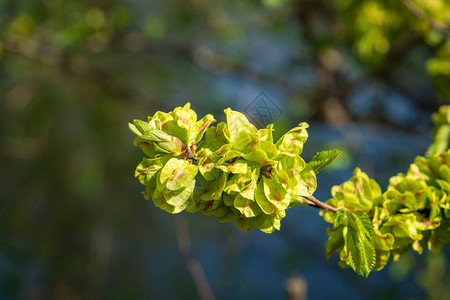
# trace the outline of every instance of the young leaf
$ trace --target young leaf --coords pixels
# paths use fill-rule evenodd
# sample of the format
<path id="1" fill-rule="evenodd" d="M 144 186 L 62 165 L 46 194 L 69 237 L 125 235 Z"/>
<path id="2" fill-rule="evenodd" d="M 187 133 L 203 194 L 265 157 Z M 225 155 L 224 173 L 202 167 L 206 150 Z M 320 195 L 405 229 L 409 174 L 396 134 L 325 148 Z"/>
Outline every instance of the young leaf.
<path id="1" fill-rule="evenodd" d="M 218 178 L 212 181 L 208 181 L 205 185 L 202 192 L 201 199 L 204 200 L 219 200 L 221 197 L 223 191 L 226 184 L 226 179 L 227 177 L 225 173 L 222 173 Z"/>
<path id="2" fill-rule="evenodd" d="M 290 191 L 293 195 L 300 196 L 309 196 L 313 194 L 317 187 L 317 181 L 315 173 L 309 165 L 306 165 L 304 169 L 294 177 L 291 178 L 291 191 Z"/>
<path id="3" fill-rule="evenodd" d="M 234 142 L 238 135 L 242 132 L 248 132 L 253 134 L 257 134 L 257 130 L 255 126 L 250 123 L 245 115 L 239 112 L 231 110 L 232 109 L 228 108 L 224 111 L 227 119 L 228 131 L 231 143 L 232 142 Z"/>
<path id="4" fill-rule="evenodd" d="M 220 175 L 221 171 L 216 168 L 216 164 L 218 159 L 208 148 L 202 148 L 197 154 L 197 159 L 199 171 L 201 174 L 205 179 L 210 181 L 215 179 L 216 178 Z"/>
<path id="5" fill-rule="evenodd" d="M 159 170 L 163 168 L 164 164 L 170 159 L 170 155 L 167 155 L 162 157 L 154 159 L 147 159 L 145 158 L 140 162 L 135 171 L 135 177 L 138 177 L 139 181 L 143 184 L 145 185 Z"/>
<path id="6" fill-rule="evenodd" d="M 187 133 L 187 135 L 188 141 L 191 134 L 191 129 L 197 121 L 197 114 L 191 109 L 190 108 L 190 104 L 189 102 L 183 107 L 176 107 L 172 113 L 173 118 L 176 122 L 179 127 L 185 129 Z"/>
<path id="7" fill-rule="evenodd" d="M 243 153 L 249 153 L 260 149 L 259 144 L 258 136 L 255 134 L 249 132 L 243 131 L 238 134 L 233 143 L 233 149 Z"/>
<path id="8" fill-rule="evenodd" d="M 275 211 L 275 207 L 267 198 L 265 194 L 265 188 L 263 180 L 258 182 L 257 187 L 255 195 L 255 199 L 258 204 L 262 210 L 265 214 L 271 214 Z"/>
<path id="9" fill-rule="evenodd" d="M 289 131 L 278 140 L 276 144 L 277 147 L 280 152 L 283 152 L 289 155 L 301 155 L 303 148 L 303 144 L 307 141 L 308 135 L 306 128 L 310 126 L 304 122 L 298 125 L 300 126 L 294 128 Z"/>
<path id="10" fill-rule="evenodd" d="M 280 184 L 273 180 L 271 180 L 265 177 L 261 177 L 263 178 L 264 188 L 264 193 L 266 197 L 270 202 L 273 205 L 279 210 L 283 210 L 287 208 L 288 207 L 290 203 L 290 199 L 289 195 L 284 187 Z"/>
<path id="11" fill-rule="evenodd" d="M 254 169 L 252 173 L 252 178 L 250 182 L 240 191 L 240 195 L 248 199 L 254 200 L 256 188 L 257 188 L 257 181 L 260 173 L 260 169 Z"/>
<path id="12" fill-rule="evenodd" d="M 242 161 L 237 161 L 231 164 L 221 165 L 220 165 L 216 167 L 226 173 L 241 174 L 246 174 L 247 172 L 247 163 L 246 163 Z"/>
<path id="13" fill-rule="evenodd" d="M 258 215 L 262 212 L 261 208 L 258 205 L 254 200 L 251 200 L 244 197 L 240 194 L 238 194 L 234 200 L 234 207 L 238 209 L 245 217 L 249 218 L 254 217 Z"/>
<path id="14" fill-rule="evenodd" d="M 177 208 L 177 212 L 183 210 L 189 205 L 188 201 L 189 199 L 192 195 L 195 185 L 195 180 L 192 180 L 189 186 L 180 189 L 175 191 L 171 190 L 165 190 L 163 193 L 165 199 L 166 199 L 167 203 L 176 207 Z"/>
<path id="15" fill-rule="evenodd" d="M 177 190 L 184 187 L 189 186 L 194 179 L 198 171 L 198 167 L 195 165 L 191 165 L 188 161 L 181 159 L 175 158 L 171 158 L 166 164 L 161 171 L 160 178 L 161 184 L 166 184 L 166 187 L 170 190 Z"/>
<path id="16" fill-rule="evenodd" d="M 366 214 L 360 213 L 352 213 L 350 212 L 347 214 L 348 222 L 343 233 L 347 255 L 347 264 L 359 275 L 367 277 L 373 269 L 375 265 L 376 257 L 375 249 L 373 243 L 373 224 Z"/>
<path id="17" fill-rule="evenodd" d="M 128 125 L 129 125 L 130 130 L 138 136 L 140 136 L 153 129 L 157 129 L 153 127 L 147 122 L 146 122 L 139 120 L 135 120 L 137 119 L 133 120 L 133 124 L 129 123 Z"/>
<path id="18" fill-rule="evenodd" d="M 237 174 L 230 176 L 227 182 L 226 186 L 224 190 L 226 193 L 237 192 L 239 193 L 243 191 L 251 179 L 252 181 L 252 173 L 250 169 L 249 168 L 246 174 Z M 259 176 L 259 171 L 258 174 Z"/>
<path id="19" fill-rule="evenodd" d="M 204 135 L 205 135 L 205 140 L 201 143 L 203 143 L 204 147 L 208 147 L 213 151 L 215 151 L 221 148 L 221 147 L 229 142 L 226 132 L 227 130 L 228 132 L 228 127 L 226 123 L 222 122 L 221 122 L 215 127 L 213 126 L 207 129 Z"/>
<path id="20" fill-rule="evenodd" d="M 162 152 L 171 153 L 175 156 L 180 154 L 182 152 L 182 148 L 183 144 L 180 139 L 174 136 L 168 134 L 160 130 L 154 129 L 147 132 L 136 138 L 136 141 L 144 141 L 150 143 L 154 143 L 155 148 Z"/>
<path id="21" fill-rule="evenodd" d="M 190 140 L 197 143 L 201 140 L 204 134 L 209 127 L 215 120 L 213 116 L 209 114 L 203 118 L 195 123 L 194 127 L 190 134 Z"/>
<path id="22" fill-rule="evenodd" d="M 260 139 L 260 140 L 267 141 L 271 143 L 273 143 L 273 137 L 272 133 L 274 129 L 273 128 L 273 124 L 269 124 L 265 129 L 259 129 L 258 131 L 258 135 Z"/>
<path id="23" fill-rule="evenodd" d="M 344 227 L 340 226 L 334 229 L 328 228 L 327 231 L 329 237 L 324 247 L 326 252 L 326 258 L 328 259 L 331 257 L 333 253 L 339 251 L 343 248 L 345 243 L 343 235 L 343 231 Z"/>
<path id="24" fill-rule="evenodd" d="M 334 149 L 335 150 L 330 150 L 322 151 L 316 154 L 308 164 L 310 165 L 316 174 L 320 172 L 321 170 L 327 166 L 336 158 L 341 154 L 341 151 Z"/>

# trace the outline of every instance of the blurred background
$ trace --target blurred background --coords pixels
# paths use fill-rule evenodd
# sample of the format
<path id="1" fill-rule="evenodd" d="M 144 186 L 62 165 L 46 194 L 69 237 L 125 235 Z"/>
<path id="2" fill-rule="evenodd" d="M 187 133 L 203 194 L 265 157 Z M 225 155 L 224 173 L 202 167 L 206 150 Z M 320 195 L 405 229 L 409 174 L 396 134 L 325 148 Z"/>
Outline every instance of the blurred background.
<path id="1" fill-rule="evenodd" d="M 168 111 L 189 101 L 200 117 L 211 112 L 219 122 L 224 120 L 223 109 L 229 107 L 249 114 L 263 91 L 267 101 L 278 108 L 276 115 L 265 114 L 264 122 L 275 123 L 276 137 L 302 121 L 310 123 L 310 136 L 303 155 L 308 161 L 318 150 L 337 148 L 344 152 L 329 169 L 319 174 L 316 197 L 324 201 L 329 198 L 331 187 L 350 178 L 354 167 L 359 166 L 385 188 L 390 176 L 406 171 L 415 156 L 424 154 L 430 142 L 431 114 L 450 99 L 450 2 L 443 0 L 262 0 L 242 1 L 206 0 L 63 0 L 0 0 L 0 299 L 201 299 L 304 299 L 304 292 L 309 299 L 448 299 L 450 292 L 450 252 L 448 246 L 438 255 L 416 255 L 412 253 L 365 279 L 337 266 L 337 257 L 325 260 L 326 224 L 314 208 L 298 207 L 291 209 L 282 223 L 282 231 L 269 235 L 256 231 L 247 233 L 239 231 L 233 224 L 221 224 L 213 217 L 186 214 L 171 215 L 158 209 L 140 194 L 144 189 L 132 175 L 144 153 L 132 146 L 134 137 L 126 125 L 133 119 L 145 119 L 158 110 Z"/>

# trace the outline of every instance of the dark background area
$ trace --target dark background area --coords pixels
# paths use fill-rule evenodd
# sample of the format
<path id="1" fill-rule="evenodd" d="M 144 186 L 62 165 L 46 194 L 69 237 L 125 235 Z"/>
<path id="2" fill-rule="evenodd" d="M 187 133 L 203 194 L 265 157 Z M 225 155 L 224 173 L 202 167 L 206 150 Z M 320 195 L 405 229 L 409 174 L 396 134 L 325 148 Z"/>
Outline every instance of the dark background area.
<path id="1" fill-rule="evenodd" d="M 189 101 L 200 117 L 211 112 L 219 122 L 224 119 L 223 108 L 245 111 L 262 91 L 280 108 L 280 114 L 264 120 L 275 124 L 275 138 L 304 120 L 311 125 L 303 156 L 308 160 L 319 150 L 337 148 L 343 151 L 341 157 L 319 176 L 316 197 L 324 201 L 329 198 L 331 187 L 349 178 L 357 165 L 386 188 L 390 176 L 406 171 L 415 156 L 424 154 L 430 142 L 431 114 L 450 99 L 450 6 L 446 0 L 400 0 L 260 0 L 256 1 L 156 0 L 77 1 L 73 0 L 0 0 L 0 299 L 198 299 L 205 289 L 194 280 L 203 273 L 216 299 L 289 299 L 288 288 L 306 285 L 308 299 L 446 299 L 450 293 L 449 247 L 437 255 L 411 253 L 365 279 L 337 266 L 337 257 L 325 260 L 326 224 L 314 208 L 298 207 L 289 210 L 280 231 L 269 235 L 256 231 L 247 233 L 239 231 L 233 224 L 221 224 L 213 217 L 184 213 L 171 215 L 156 208 L 139 193 L 145 189 L 132 175 L 144 153 L 132 146 L 134 137 L 126 125 L 134 119 L 145 119 L 158 110 L 168 111 Z"/>

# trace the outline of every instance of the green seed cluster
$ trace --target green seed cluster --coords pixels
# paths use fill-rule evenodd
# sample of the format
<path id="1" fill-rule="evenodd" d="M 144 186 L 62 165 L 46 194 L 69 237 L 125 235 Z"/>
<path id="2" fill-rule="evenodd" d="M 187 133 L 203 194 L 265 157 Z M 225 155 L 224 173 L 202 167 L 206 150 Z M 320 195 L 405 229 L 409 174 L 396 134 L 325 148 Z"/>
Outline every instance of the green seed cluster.
<path id="1" fill-rule="evenodd" d="M 360 211 L 365 213 L 372 219 L 373 227 L 373 246 L 376 252 L 376 260 L 373 270 L 382 269 L 392 255 L 396 259 L 411 248 L 421 254 L 425 245 L 433 252 L 439 252 L 442 247 L 450 243 L 450 150 L 446 151 L 428 158 L 418 156 L 406 174 L 400 174 L 391 178 L 386 192 L 382 193 L 377 183 L 360 170 L 356 169 L 353 177 L 342 185 L 333 187 L 332 192 L 333 199 L 328 200 L 327 204 L 350 211 Z M 349 256 L 346 251 L 344 234 L 339 226 L 328 231 L 330 238 L 326 246 L 328 256 L 335 251 L 339 252 L 343 265 L 348 265 Z M 329 212 L 325 214 L 325 220 L 335 223 L 337 214 Z"/>
<path id="2" fill-rule="evenodd" d="M 205 139 L 198 154 L 199 179 L 202 183 L 201 195 L 196 203 L 196 208 L 204 213 L 217 216 L 221 222 L 234 221 L 239 228 L 246 231 L 258 228 L 265 232 L 269 233 L 280 229 L 280 221 L 285 215 L 285 210 L 294 202 L 302 201 L 301 196 L 311 195 L 316 187 L 316 178 L 314 170 L 300 157 L 304 144 L 308 136 L 306 129 L 308 125 L 303 123 L 289 131 L 274 144 L 272 134 L 272 125 L 259 130 L 249 122 L 245 116 L 241 113 L 226 109 L 227 123 L 222 122 L 206 131 Z"/>
<path id="3" fill-rule="evenodd" d="M 289 131 L 274 144 L 272 133 L 273 129 L 272 124 L 263 129 L 258 129 L 250 123 L 244 114 L 229 109 L 225 109 L 226 121 L 210 127 L 214 119 L 211 114 L 198 121 L 196 116 L 189 103 L 168 113 L 158 112 L 146 121 L 134 120 L 134 124 L 129 124 L 130 129 L 136 134 L 135 145 L 141 147 L 147 157 L 138 165 L 135 175 L 146 188 L 144 195 L 146 199 L 152 199 L 156 206 L 170 213 L 178 213 L 184 210 L 194 213 L 200 211 L 205 214 L 217 216 L 220 222 L 234 221 L 240 229 L 248 231 L 257 228 L 268 233 L 280 229 L 280 221 L 285 215 L 285 210 L 291 206 L 309 204 L 302 197 L 312 195 L 316 188 L 316 173 L 337 156 L 337 152 L 322 152 L 308 165 L 300 156 L 308 136 L 307 131 L 308 126 L 305 122 Z"/>

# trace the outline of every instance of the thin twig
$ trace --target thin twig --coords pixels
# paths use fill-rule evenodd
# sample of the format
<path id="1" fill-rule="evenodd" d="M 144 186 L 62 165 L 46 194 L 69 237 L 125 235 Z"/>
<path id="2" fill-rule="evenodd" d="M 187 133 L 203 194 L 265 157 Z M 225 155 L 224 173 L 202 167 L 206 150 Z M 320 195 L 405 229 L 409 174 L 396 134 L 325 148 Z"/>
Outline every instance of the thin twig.
<path id="1" fill-rule="evenodd" d="M 311 195 L 312 196 L 302 196 L 302 197 L 310 202 L 309 206 L 310 206 L 326 210 L 336 213 L 341 209 L 336 208 L 318 200 L 318 199 Z"/>
<path id="2" fill-rule="evenodd" d="M 442 33 L 450 36 L 450 28 L 448 27 L 444 24 L 431 18 L 418 6 L 410 0 L 400 0 L 402 3 L 408 10 L 419 18 L 426 22 L 429 26 L 438 31 Z"/>
<path id="3" fill-rule="evenodd" d="M 201 300 L 215 300 L 215 297 L 210 286 L 203 268 L 199 261 L 195 258 L 190 255 L 190 238 L 188 228 L 188 224 L 185 219 L 181 219 L 178 223 L 177 230 L 177 234 L 178 246 L 179 252 L 185 261 L 187 268 L 191 274 L 198 292 Z"/>

